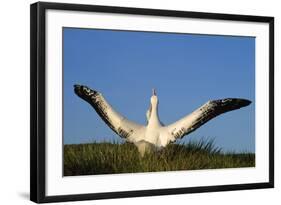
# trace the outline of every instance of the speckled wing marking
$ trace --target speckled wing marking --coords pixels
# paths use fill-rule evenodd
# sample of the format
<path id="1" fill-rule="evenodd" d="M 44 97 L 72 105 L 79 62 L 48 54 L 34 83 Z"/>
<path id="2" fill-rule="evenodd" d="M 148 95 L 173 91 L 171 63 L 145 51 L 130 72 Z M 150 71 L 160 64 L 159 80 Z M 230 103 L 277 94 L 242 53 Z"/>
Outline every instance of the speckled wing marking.
<path id="1" fill-rule="evenodd" d="M 168 126 L 167 127 L 171 137 L 171 139 L 169 140 L 173 141 L 179 138 L 183 138 L 186 135 L 194 131 L 201 126 L 210 120 L 221 114 L 234 110 L 247 106 L 251 103 L 251 101 L 244 99 L 227 98 L 225 99 L 209 101 L 199 108 L 190 114 L 176 122 Z"/>
<path id="2" fill-rule="evenodd" d="M 121 137 L 124 138 L 128 138 L 143 127 L 143 126 L 136 123 L 130 121 L 114 110 L 111 106 L 105 99 L 102 95 L 102 94 L 85 86 L 79 85 L 75 85 L 74 88 L 74 92 L 81 98 L 88 102 L 94 108 L 97 113 L 106 124 L 117 134 Z"/>

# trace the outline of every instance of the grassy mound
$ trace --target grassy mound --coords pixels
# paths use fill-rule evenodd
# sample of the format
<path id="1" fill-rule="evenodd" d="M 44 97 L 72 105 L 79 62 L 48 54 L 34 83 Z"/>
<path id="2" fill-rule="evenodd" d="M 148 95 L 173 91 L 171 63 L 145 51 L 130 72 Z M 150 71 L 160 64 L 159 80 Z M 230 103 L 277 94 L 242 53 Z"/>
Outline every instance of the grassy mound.
<path id="1" fill-rule="evenodd" d="M 171 144 L 161 151 L 153 153 L 146 153 L 144 157 L 140 157 L 136 147 L 132 144 L 128 143 L 121 144 L 115 143 L 96 143 L 72 145 L 64 145 L 64 176 L 85 175 L 124 173 L 147 172 L 165 171 L 188 170 L 209 169 L 226 168 L 255 167 L 255 154 L 251 153 L 224 153 L 219 149 L 214 146 L 212 141 L 206 142 L 202 140 L 198 142 L 192 142 L 185 144 Z"/>

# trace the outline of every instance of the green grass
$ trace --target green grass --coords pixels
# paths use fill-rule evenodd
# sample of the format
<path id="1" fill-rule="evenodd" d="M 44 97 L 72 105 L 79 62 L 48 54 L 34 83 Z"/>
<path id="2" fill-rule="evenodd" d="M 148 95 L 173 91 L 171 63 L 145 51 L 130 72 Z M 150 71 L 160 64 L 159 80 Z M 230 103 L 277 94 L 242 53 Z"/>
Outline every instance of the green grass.
<path id="1" fill-rule="evenodd" d="M 165 171 L 188 170 L 209 169 L 226 168 L 255 167 L 255 154 L 251 153 L 223 153 L 220 148 L 215 147 L 213 141 L 207 141 L 201 140 L 198 142 L 190 142 L 186 144 L 171 144 L 159 152 L 147 153 L 141 158 L 136 148 L 133 144 L 127 143 L 122 144 L 114 143 L 96 143 L 72 145 L 64 145 L 64 176 L 85 175 L 124 173 L 147 172 Z"/>

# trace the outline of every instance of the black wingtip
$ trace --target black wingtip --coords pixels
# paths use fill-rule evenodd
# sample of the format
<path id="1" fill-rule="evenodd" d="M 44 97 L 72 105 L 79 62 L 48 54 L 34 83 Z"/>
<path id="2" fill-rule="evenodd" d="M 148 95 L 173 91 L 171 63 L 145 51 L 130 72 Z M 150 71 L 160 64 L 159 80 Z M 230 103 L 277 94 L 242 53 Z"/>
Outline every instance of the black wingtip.
<path id="1" fill-rule="evenodd" d="M 250 100 L 244 99 L 237 99 L 238 104 L 242 107 L 244 107 L 250 105 L 252 102 Z"/>
<path id="2" fill-rule="evenodd" d="M 238 98 L 224 98 L 226 99 L 212 101 L 212 103 L 215 103 L 213 104 L 219 107 L 224 108 L 223 110 L 227 110 L 229 111 L 237 109 L 248 106 L 249 105 L 252 103 L 250 100 Z"/>
<path id="3" fill-rule="evenodd" d="M 82 85 L 74 84 L 74 86 L 73 84 L 74 88 L 80 88 L 81 86 Z"/>
<path id="4" fill-rule="evenodd" d="M 247 99 L 235 98 L 230 98 L 228 103 L 225 104 L 227 108 L 228 106 L 230 110 L 235 109 L 237 109 L 248 106 L 249 105 L 252 103 L 251 101 Z"/>
<path id="5" fill-rule="evenodd" d="M 79 97 L 81 93 L 81 91 L 83 86 L 76 84 L 74 84 L 74 91 Z"/>
<path id="6" fill-rule="evenodd" d="M 81 85 L 75 84 L 74 83 L 74 88 L 75 92 L 79 91 L 81 87 Z"/>
<path id="7" fill-rule="evenodd" d="M 80 97 L 86 100 L 89 100 L 92 96 L 97 94 L 98 92 L 94 90 L 89 88 L 89 87 L 83 85 L 75 84 L 74 85 L 74 92 Z"/>

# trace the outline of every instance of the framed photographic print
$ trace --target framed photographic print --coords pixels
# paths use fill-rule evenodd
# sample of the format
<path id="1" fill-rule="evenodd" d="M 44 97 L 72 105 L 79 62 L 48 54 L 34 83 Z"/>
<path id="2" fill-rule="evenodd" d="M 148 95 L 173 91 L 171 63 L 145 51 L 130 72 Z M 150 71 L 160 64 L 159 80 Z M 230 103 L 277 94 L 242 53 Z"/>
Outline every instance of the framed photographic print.
<path id="1" fill-rule="evenodd" d="M 159 195 L 266 188 L 274 187 L 274 17 L 238 15 L 151 9 L 39 2 L 31 5 L 31 158 L 30 197 L 32 201 L 40 203 L 51 202 Z"/>

